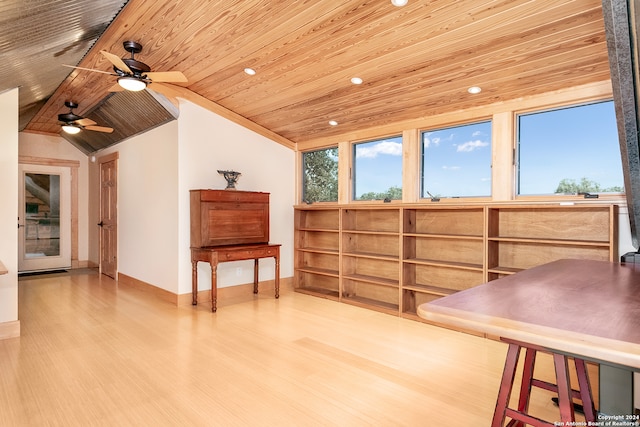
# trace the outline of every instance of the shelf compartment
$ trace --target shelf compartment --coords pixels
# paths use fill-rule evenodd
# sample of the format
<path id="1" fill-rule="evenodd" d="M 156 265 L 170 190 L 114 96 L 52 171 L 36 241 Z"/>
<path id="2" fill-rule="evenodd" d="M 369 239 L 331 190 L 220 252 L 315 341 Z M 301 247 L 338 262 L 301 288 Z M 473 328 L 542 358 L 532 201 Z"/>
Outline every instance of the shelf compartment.
<path id="1" fill-rule="evenodd" d="M 318 274 L 325 274 L 338 276 L 339 256 L 337 254 L 332 254 L 304 251 L 298 251 L 296 267 L 301 270 L 309 271 Z"/>
<path id="2" fill-rule="evenodd" d="M 343 288 L 341 297 L 341 301 L 351 304 L 374 309 L 397 315 L 399 310 L 399 292 L 397 286 L 394 287 L 371 282 L 358 280 L 351 278 L 343 277 Z"/>
<path id="3" fill-rule="evenodd" d="M 484 207 L 464 208 L 460 208 L 440 208 L 418 209 L 405 209 L 403 217 L 403 227 L 405 233 L 416 234 L 441 235 L 475 237 L 482 239 L 484 230 Z"/>
<path id="4" fill-rule="evenodd" d="M 418 320 L 417 309 L 420 305 L 426 303 L 431 302 L 439 298 L 439 296 L 435 294 L 430 294 L 421 292 L 411 289 L 403 289 L 402 296 L 402 311 L 403 317 L 407 317 Z"/>
<path id="5" fill-rule="evenodd" d="M 342 233 L 342 252 L 350 254 L 373 257 L 378 256 L 385 258 L 393 257 L 399 259 L 399 253 L 400 239 L 399 235 L 393 235 L 344 232 Z"/>
<path id="6" fill-rule="evenodd" d="M 484 255 L 484 244 L 482 239 L 452 239 L 436 237 L 427 237 L 405 236 L 403 242 L 403 258 L 409 260 L 422 260 L 425 262 L 436 262 L 440 261 L 444 262 L 476 265 L 482 268 Z"/>
<path id="7" fill-rule="evenodd" d="M 300 249 L 311 249 L 331 251 L 337 252 L 339 249 L 339 233 L 336 231 L 309 231 L 299 230 L 295 232 L 297 241 L 296 247 Z"/>
<path id="8" fill-rule="evenodd" d="M 390 208 L 363 209 L 357 208 L 343 209 L 342 214 L 343 221 L 342 222 L 343 231 L 362 231 L 395 233 L 400 234 L 400 210 L 397 208 L 388 209 Z"/>
<path id="9" fill-rule="evenodd" d="M 375 258 L 367 258 L 343 255 L 342 260 L 342 273 L 343 277 L 351 277 L 363 281 L 374 283 L 378 283 L 382 285 L 398 287 L 399 279 L 399 262 Z"/>
<path id="10" fill-rule="evenodd" d="M 300 230 L 337 231 L 339 230 L 339 209 L 334 208 L 332 209 L 322 209 L 300 210 L 295 210 L 295 223 Z"/>
<path id="11" fill-rule="evenodd" d="M 484 276 L 482 268 L 476 270 L 462 269 L 458 269 L 447 267 L 428 265 L 424 265 L 409 263 L 403 263 L 403 290 L 407 289 L 422 293 L 426 293 L 438 296 L 445 296 L 463 290 L 471 288 L 480 284 L 484 283 Z"/>
<path id="12" fill-rule="evenodd" d="M 336 300 L 339 300 L 339 277 L 331 274 L 325 274 L 321 272 L 312 272 L 312 270 L 307 271 L 298 269 L 296 272 L 297 277 L 295 290 L 299 292 Z"/>
<path id="13" fill-rule="evenodd" d="M 612 206 L 608 205 L 596 206 L 547 206 L 525 207 L 492 207 L 488 209 L 488 237 L 537 239 L 555 241 L 560 240 L 587 241 L 607 243 L 611 241 L 613 229 L 612 222 Z"/>
<path id="14" fill-rule="evenodd" d="M 506 274 L 516 271 L 530 268 L 565 258 L 610 261 L 611 251 L 609 245 L 595 246 L 583 246 L 578 243 L 574 245 L 560 244 L 553 244 L 542 242 L 489 241 L 488 271 Z"/>

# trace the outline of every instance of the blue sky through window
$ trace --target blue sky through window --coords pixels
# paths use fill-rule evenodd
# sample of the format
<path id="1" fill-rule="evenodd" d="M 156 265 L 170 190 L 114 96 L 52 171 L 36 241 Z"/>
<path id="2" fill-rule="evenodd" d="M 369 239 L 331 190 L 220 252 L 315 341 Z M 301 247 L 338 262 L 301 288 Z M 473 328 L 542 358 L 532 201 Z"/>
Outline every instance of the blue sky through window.
<path id="1" fill-rule="evenodd" d="M 613 101 L 592 104 L 523 115 L 519 116 L 518 122 L 519 144 L 519 195 L 553 194 L 561 180 L 570 179 L 580 183 L 581 178 L 586 178 L 600 185 L 602 189 L 624 186 L 618 134 Z"/>
<path id="2" fill-rule="evenodd" d="M 613 101 L 591 104 L 533 113 L 518 116 L 518 194 L 529 195 L 553 195 L 561 180 L 567 179 L 579 182 L 583 177 L 598 184 L 603 189 L 615 187 L 622 188 L 624 184 Z M 437 197 L 491 197 L 492 125 L 491 121 L 480 122 L 422 132 L 422 178 L 421 187 L 422 197 L 429 198 L 428 192 Z M 392 187 L 402 187 L 402 136 L 395 136 L 354 145 L 354 199 L 358 200 L 365 193 L 383 193 Z"/>
<path id="3" fill-rule="evenodd" d="M 429 198 L 429 193 L 435 197 L 458 197 L 491 196 L 491 121 L 482 122 L 430 131 L 422 132 L 422 171 L 423 175 L 422 188 L 422 197 Z"/>
<path id="4" fill-rule="evenodd" d="M 402 188 L 402 136 L 396 136 L 354 145 L 354 199 L 358 200 L 363 194 L 372 192 L 377 193 L 384 193 L 391 187 L 397 187 Z"/>

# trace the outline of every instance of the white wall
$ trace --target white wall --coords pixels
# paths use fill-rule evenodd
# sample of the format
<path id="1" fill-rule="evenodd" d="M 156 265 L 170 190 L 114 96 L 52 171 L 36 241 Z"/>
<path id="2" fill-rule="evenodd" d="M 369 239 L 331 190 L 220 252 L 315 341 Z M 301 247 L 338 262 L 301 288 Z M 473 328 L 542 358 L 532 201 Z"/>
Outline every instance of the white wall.
<path id="1" fill-rule="evenodd" d="M 189 293 L 191 288 L 191 280 L 189 210 L 189 189 L 224 189 L 227 183 L 217 170 L 234 170 L 242 173 L 236 185 L 238 190 L 270 192 L 270 242 L 281 244 L 280 277 L 293 277 L 293 208 L 295 197 L 295 155 L 294 151 L 224 118 L 189 102 L 181 101 L 179 124 L 179 173 L 180 177 L 179 192 L 180 239 L 179 243 L 180 271 L 180 284 L 179 293 Z M 239 261 L 219 264 L 218 269 L 218 288 L 253 282 L 253 261 Z M 201 290 L 211 288 L 210 269 L 207 263 L 198 263 L 198 283 Z M 261 259 L 260 264 L 260 281 L 274 279 L 274 259 Z"/>
<path id="2" fill-rule="evenodd" d="M 84 153 L 60 136 L 44 135 L 20 132 L 19 135 L 19 155 L 53 159 L 79 161 L 80 165 L 78 169 L 78 259 L 80 262 L 89 260 L 88 213 L 88 187 L 89 183 L 88 178 L 88 157 Z"/>
<path id="3" fill-rule="evenodd" d="M 177 150 L 178 142 L 178 123 L 173 121 L 111 147 L 95 155 L 99 157 L 114 152 L 118 152 L 118 189 L 117 193 L 118 239 L 118 272 L 174 293 L 178 291 L 178 158 Z M 92 168 L 92 221 L 98 222 L 99 190 L 98 162 Z M 96 230 L 94 240 L 96 246 L 100 240 Z M 97 256 L 98 252 L 92 251 L 93 256 Z"/>
<path id="4" fill-rule="evenodd" d="M 118 151 L 118 272 L 177 294 L 191 293 L 190 229 L 189 190 L 200 188 L 225 188 L 226 182 L 217 169 L 233 169 L 242 173 L 237 185 L 238 190 L 270 192 L 270 231 L 272 243 L 282 243 L 280 265 L 281 277 L 291 277 L 293 273 L 293 209 L 295 190 L 295 156 L 294 151 L 189 102 L 181 101 L 179 119 L 97 153 L 97 157 Z M 219 264 L 218 270 L 218 288 L 253 282 L 253 260 Z M 98 221 L 98 165 L 91 165 L 90 223 Z M 210 267 L 205 263 L 199 263 L 199 289 L 211 289 Z M 260 260 L 260 280 L 272 280 L 275 274 L 273 259 Z M 91 258 L 96 261 L 97 251 L 91 250 Z M 97 244 L 97 232 L 89 238 Z"/>
<path id="5" fill-rule="evenodd" d="M 13 89 L 0 94 L 0 184 L 0 235 L 0 259 L 7 269 L 9 274 L 0 275 L 0 330 L 3 323 L 10 322 L 18 322 L 18 281 L 17 277 L 18 251 L 17 217 L 18 207 L 18 89 Z"/>

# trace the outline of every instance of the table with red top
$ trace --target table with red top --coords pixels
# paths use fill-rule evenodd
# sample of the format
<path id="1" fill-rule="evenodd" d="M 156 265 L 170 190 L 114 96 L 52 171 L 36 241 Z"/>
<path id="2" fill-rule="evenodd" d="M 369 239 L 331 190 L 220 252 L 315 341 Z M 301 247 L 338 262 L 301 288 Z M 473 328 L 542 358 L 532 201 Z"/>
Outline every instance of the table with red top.
<path id="1" fill-rule="evenodd" d="M 633 402 L 632 391 L 633 371 L 640 371 L 640 264 L 621 264 L 603 261 L 577 260 L 565 259 L 529 269 L 419 306 L 418 313 L 421 317 L 440 324 L 500 337 L 509 346 L 492 426 L 502 426 L 507 417 L 513 419 L 509 425 L 523 425 L 546 426 L 554 423 L 535 419 L 527 414 L 529 396 L 532 385 L 557 392 L 561 421 L 565 425 L 575 420 L 572 398 L 580 398 L 583 402 L 586 421 L 601 420 L 602 414 L 626 416 L 632 419 Z M 538 350 L 553 354 L 557 383 L 551 384 L 533 378 L 533 364 Z M 600 415 L 594 414 L 589 383 L 584 367 L 584 361 L 600 362 Z M 527 350 L 517 410 L 509 408 L 508 403 L 512 388 L 519 355 L 521 349 Z M 579 390 L 572 390 L 567 373 L 567 360 L 575 360 L 578 376 Z M 621 377 L 626 386 L 617 383 L 612 386 L 620 396 L 612 398 L 605 392 L 610 375 L 616 382 Z M 631 403 L 624 406 L 624 412 L 613 413 L 622 400 Z"/>

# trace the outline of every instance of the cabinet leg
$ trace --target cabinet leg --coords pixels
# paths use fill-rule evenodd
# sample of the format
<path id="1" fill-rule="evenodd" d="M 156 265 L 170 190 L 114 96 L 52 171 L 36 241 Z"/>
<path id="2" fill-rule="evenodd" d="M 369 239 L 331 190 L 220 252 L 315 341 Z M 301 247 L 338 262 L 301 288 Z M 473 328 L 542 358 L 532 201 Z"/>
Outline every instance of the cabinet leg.
<path id="1" fill-rule="evenodd" d="M 192 305 L 197 305 L 197 261 L 192 261 Z"/>
<path id="2" fill-rule="evenodd" d="M 279 297 L 279 293 L 280 273 L 280 269 L 279 256 L 278 256 L 276 257 L 275 258 L 275 298 L 278 299 Z"/>
<path id="3" fill-rule="evenodd" d="M 259 271 L 259 260 L 256 258 L 254 261 L 254 284 L 253 293 L 256 294 L 258 293 L 258 289 Z"/>
<path id="4" fill-rule="evenodd" d="M 212 312 L 216 312 L 217 310 L 217 263 L 211 263 L 211 298 Z"/>

